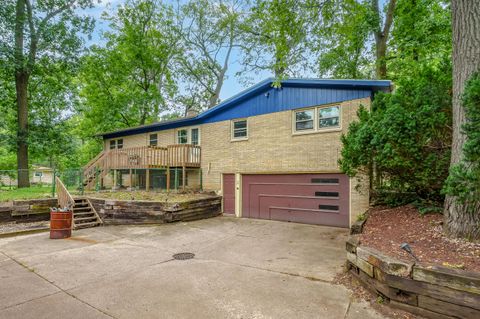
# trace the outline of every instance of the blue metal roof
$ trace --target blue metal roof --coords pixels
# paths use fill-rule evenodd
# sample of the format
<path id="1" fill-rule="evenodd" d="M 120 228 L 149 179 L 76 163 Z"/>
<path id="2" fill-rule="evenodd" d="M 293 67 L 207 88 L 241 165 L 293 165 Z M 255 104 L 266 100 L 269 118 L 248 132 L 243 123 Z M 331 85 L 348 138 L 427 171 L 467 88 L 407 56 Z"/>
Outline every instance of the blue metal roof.
<path id="1" fill-rule="evenodd" d="M 245 90 L 210 109 L 194 117 L 165 121 L 142 126 L 129 128 L 113 132 L 98 134 L 106 138 L 112 138 L 130 135 L 163 130 L 186 126 L 195 125 L 271 113 L 317 105 L 333 103 L 372 96 L 375 91 L 390 91 L 392 84 L 389 80 L 343 80 L 321 79 L 298 79 L 292 78 L 281 81 L 281 88 L 273 88 L 274 78 L 269 78 Z"/>

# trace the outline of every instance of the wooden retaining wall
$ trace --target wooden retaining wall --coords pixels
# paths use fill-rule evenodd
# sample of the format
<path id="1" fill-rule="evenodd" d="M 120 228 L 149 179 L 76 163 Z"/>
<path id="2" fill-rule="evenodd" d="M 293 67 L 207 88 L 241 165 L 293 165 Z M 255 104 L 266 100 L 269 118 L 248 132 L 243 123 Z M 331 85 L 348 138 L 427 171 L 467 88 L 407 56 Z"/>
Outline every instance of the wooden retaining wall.
<path id="1" fill-rule="evenodd" d="M 206 198 L 199 199 L 178 203 L 171 203 L 147 201 L 131 201 L 103 199 L 88 197 L 94 207 L 106 225 L 135 224 L 153 224 L 203 219 L 217 216 L 221 214 L 221 196 L 214 196 Z"/>
<path id="2" fill-rule="evenodd" d="M 50 207 L 57 207 L 57 198 L 47 198 L 45 199 L 40 199 L 18 200 L 6 203 L 1 203 L 0 210 L 0 222 L 9 222 L 13 221 L 30 222 L 36 221 L 49 220 L 50 216 Z"/>
<path id="3" fill-rule="evenodd" d="M 347 264 L 349 271 L 369 289 L 385 298 L 391 306 L 428 318 L 440 319 L 455 318 L 480 318 L 480 274 L 467 271 L 436 266 L 403 262 L 384 255 L 380 252 L 371 248 L 360 246 L 356 236 L 351 236 L 346 244 L 347 256 Z"/>

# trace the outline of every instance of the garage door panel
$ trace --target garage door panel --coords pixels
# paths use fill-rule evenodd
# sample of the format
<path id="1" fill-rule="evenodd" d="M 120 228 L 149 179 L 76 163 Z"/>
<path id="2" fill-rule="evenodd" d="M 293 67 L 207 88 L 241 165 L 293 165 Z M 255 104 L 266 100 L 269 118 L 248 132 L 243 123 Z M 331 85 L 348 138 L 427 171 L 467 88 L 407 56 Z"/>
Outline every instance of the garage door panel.
<path id="1" fill-rule="evenodd" d="M 316 196 L 316 192 L 334 192 L 338 193 L 338 196 L 349 196 L 345 192 L 341 192 L 338 185 L 324 185 L 300 184 L 290 183 L 276 184 L 254 183 L 244 183 L 244 185 L 248 185 L 250 193 L 255 194 L 260 194 L 258 193 L 267 194 L 288 195 L 311 196 Z"/>
<path id="2" fill-rule="evenodd" d="M 345 216 L 348 209 L 348 202 L 339 202 L 338 199 L 323 199 L 295 196 L 286 196 L 280 197 L 268 195 L 258 195 L 256 203 L 250 203 L 250 217 L 257 217 L 268 219 L 268 213 L 271 207 L 278 207 L 288 209 L 307 209 L 312 211 L 327 212 L 334 211 Z M 262 212 L 265 214 L 262 216 Z"/>
<path id="3" fill-rule="evenodd" d="M 324 185 L 337 185 L 342 184 L 348 181 L 348 176 L 341 174 L 277 174 L 273 175 L 269 174 L 263 175 L 243 175 L 243 177 L 250 181 L 254 182 L 263 183 L 302 183 Z"/>
<path id="4" fill-rule="evenodd" d="M 308 224 L 315 224 L 332 226 L 343 227 L 344 223 L 340 221 L 339 213 L 329 212 L 318 212 L 311 210 L 303 210 L 287 209 L 276 207 L 270 207 L 270 218 L 268 219 L 275 220 L 293 222 L 303 223 Z"/>
<path id="5" fill-rule="evenodd" d="M 303 223 L 348 227 L 349 217 L 349 181 L 347 176 L 342 174 L 279 174 L 275 175 L 242 175 L 243 200 L 243 217 L 291 221 Z"/>

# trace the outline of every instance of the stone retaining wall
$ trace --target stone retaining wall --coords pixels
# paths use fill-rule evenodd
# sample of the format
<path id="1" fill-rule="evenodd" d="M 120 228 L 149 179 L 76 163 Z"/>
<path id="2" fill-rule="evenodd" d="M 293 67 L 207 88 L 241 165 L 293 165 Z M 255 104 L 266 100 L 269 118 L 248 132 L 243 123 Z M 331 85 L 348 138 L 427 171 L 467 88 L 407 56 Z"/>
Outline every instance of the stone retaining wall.
<path id="1" fill-rule="evenodd" d="M 480 274 L 466 271 L 436 266 L 403 262 L 389 257 L 374 249 L 360 246 L 357 236 L 351 236 L 346 245 L 348 270 L 368 288 L 386 299 L 390 305 L 428 318 L 442 319 L 453 318 L 480 318 Z"/>
<path id="2" fill-rule="evenodd" d="M 45 199 L 15 200 L 11 202 L 1 203 L 0 210 L 0 222 L 9 222 L 13 221 L 30 222 L 36 221 L 49 220 L 50 207 L 57 207 L 57 198 L 47 198 Z"/>
<path id="3" fill-rule="evenodd" d="M 179 221 L 187 221 L 208 218 L 218 216 L 221 212 L 221 196 L 213 196 L 207 198 L 197 199 L 186 202 L 175 203 L 171 203 L 148 201 L 132 201 L 103 199 L 88 197 L 90 201 L 106 225 L 111 224 L 152 224 L 165 223 Z"/>

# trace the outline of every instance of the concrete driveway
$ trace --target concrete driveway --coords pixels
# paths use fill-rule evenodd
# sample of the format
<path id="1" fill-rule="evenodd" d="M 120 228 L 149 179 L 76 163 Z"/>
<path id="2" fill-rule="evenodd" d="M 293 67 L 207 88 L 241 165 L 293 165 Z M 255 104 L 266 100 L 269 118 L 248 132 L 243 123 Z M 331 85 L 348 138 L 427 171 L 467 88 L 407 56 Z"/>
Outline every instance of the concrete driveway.
<path id="1" fill-rule="evenodd" d="M 153 226 L 114 226 L 86 229 L 74 232 L 74 237 L 67 240 L 50 240 L 47 233 L 0 239 L 0 318 L 304 318 L 382 318 L 367 303 L 352 301 L 349 292 L 343 287 L 331 283 L 335 274 L 340 271 L 345 258 L 344 243 L 347 233 L 344 229 L 270 221 L 218 217 L 201 221 Z M 195 253 L 195 258 L 188 260 L 174 260 L 171 255 L 181 252 Z"/>

